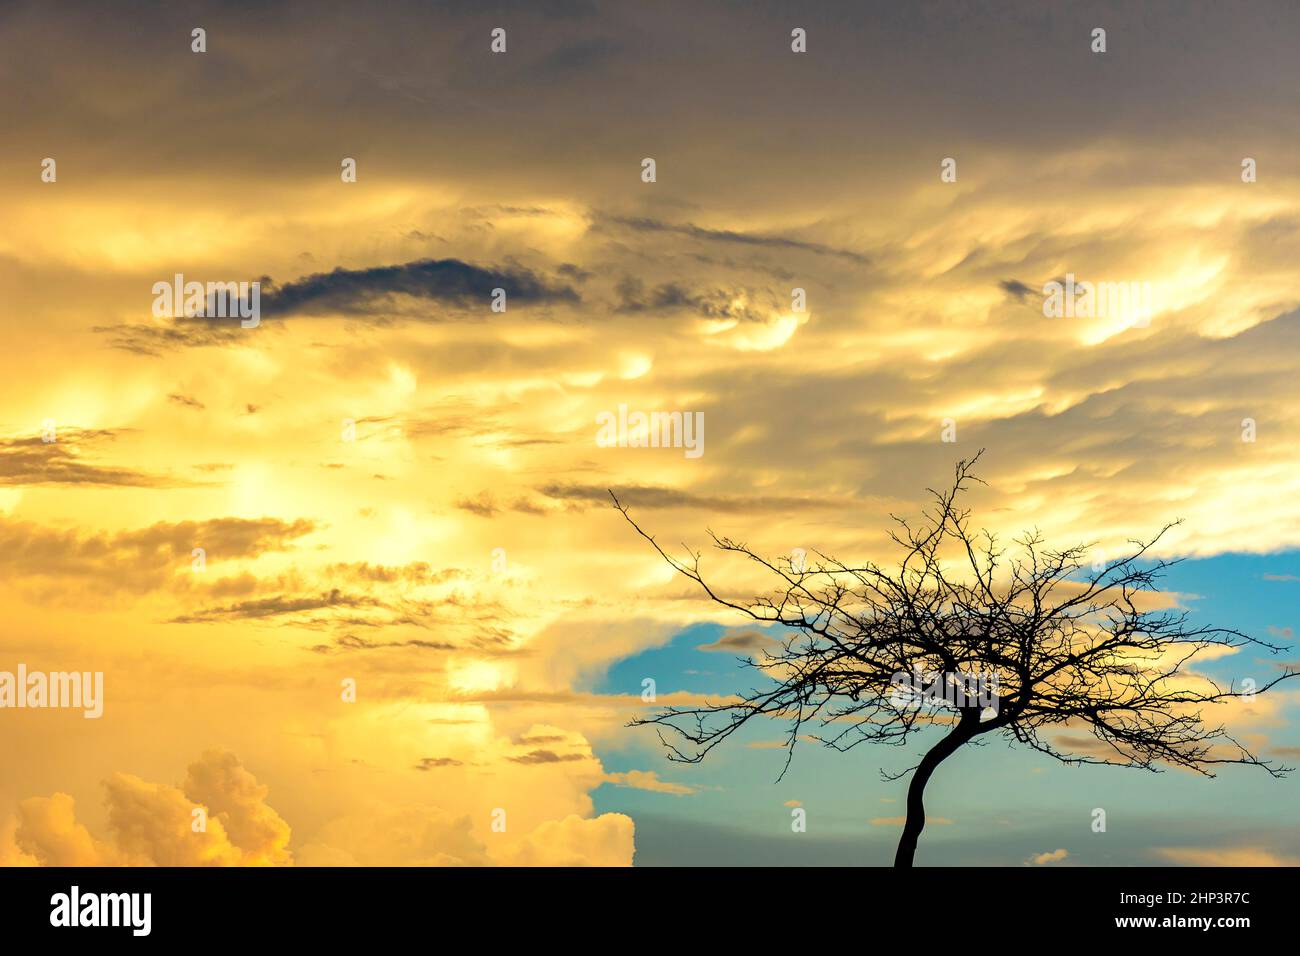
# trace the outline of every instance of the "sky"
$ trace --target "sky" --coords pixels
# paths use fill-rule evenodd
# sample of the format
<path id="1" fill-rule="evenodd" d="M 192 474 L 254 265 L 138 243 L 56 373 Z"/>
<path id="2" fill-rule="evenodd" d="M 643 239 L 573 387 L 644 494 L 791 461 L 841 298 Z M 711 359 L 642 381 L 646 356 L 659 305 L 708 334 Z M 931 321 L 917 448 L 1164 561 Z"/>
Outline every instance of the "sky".
<path id="1" fill-rule="evenodd" d="M 783 779 L 778 726 L 758 728 L 694 766 L 671 762 L 644 717 L 643 680 L 654 679 L 659 707 L 732 694 L 745 679 L 731 650 L 769 639 L 676 575 L 611 505 L 610 489 L 670 551 L 702 550 L 705 573 L 730 593 L 753 593 L 754 576 L 708 550 L 710 530 L 776 556 L 798 549 L 889 562 L 889 515 L 915 515 L 957 462 L 984 448 L 970 502 L 979 523 L 1008 538 L 1028 528 L 1106 556 L 1178 519 L 1156 555 L 1179 559 L 1162 592 L 1193 617 L 1290 646 L 1300 585 L 1300 174 L 1296 169 L 1299 8 L 1287 3 L 628 3 L 422 3 L 6 4 L 0 10 L 0 316 L 0 669 L 103 672 L 105 712 L 0 709 L 0 865 L 888 865 L 898 837 L 904 783 L 881 779 L 916 762 L 917 747 L 834 752 L 801 743 Z M 928 865 L 1300 864 L 1297 780 L 1230 766 L 1215 777 L 1067 766 L 995 743 L 961 752 L 935 774 L 917 862 Z M 1262 757 L 1300 763 L 1297 691 L 1286 684 L 1223 718 Z M 198 282 L 259 282 L 258 324 L 156 310 L 154 288 L 179 274 Z M 1151 289 L 1150 317 L 1045 314 L 1044 285 L 1067 276 Z M 597 424 L 620 409 L 703 415 L 700 448 L 609 447 Z M 1220 679 L 1265 681 L 1298 652 L 1243 650 L 1195 666 Z"/>

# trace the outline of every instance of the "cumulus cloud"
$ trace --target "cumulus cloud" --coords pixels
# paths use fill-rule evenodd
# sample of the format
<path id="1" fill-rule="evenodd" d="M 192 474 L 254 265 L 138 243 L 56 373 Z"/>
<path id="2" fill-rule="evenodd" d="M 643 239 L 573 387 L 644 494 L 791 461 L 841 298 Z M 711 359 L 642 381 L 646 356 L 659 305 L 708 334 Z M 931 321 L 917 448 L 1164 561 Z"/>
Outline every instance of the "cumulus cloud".
<path id="1" fill-rule="evenodd" d="M 17 818 L 0 831 L 0 860 L 7 856 L 42 866 L 215 866 L 284 865 L 291 863 L 288 825 L 265 801 L 267 790 L 229 752 L 209 751 L 191 765 L 184 787 L 153 783 L 128 773 L 116 773 L 104 782 L 109 830 L 103 839 L 95 837 L 77 819 L 74 799 L 65 793 L 29 798 L 19 804 Z M 201 808 L 207 819 L 194 815 Z"/>
<path id="2" fill-rule="evenodd" d="M 266 802 L 269 792 L 230 752 L 207 751 L 200 760 L 190 765 L 183 789 L 187 797 L 207 807 L 210 815 L 222 823 L 232 843 L 244 852 L 244 863 L 279 864 L 288 862 L 289 829 L 286 823 Z"/>
<path id="3" fill-rule="evenodd" d="M 437 807 L 409 805 L 398 807 L 381 807 L 329 821 L 299 853 L 299 863 L 310 866 L 481 866 L 490 863 L 486 848 L 473 834 L 469 817 L 452 813 Z"/>
<path id="4" fill-rule="evenodd" d="M 296 855 L 290 852 L 291 826 L 267 803 L 268 789 L 229 752 L 212 750 L 190 765 L 183 787 L 150 782 L 128 773 L 115 773 L 104 783 L 108 814 L 107 835 L 97 838 L 78 820 L 73 797 L 61 793 L 22 800 L 16 816 L 0 820 L 0 865 L 27 866 L 281 866 L 295 863 L 314 866 L 630 866 L 634 850 L 634 826 L 630 817 L 612 812 L 588 819 L 573 814 L 540 824 L 520 838 L 476 835 L 470 816 L 428 804 L 372 805 L 363 811 L 331 819 L 309 838 Z M 611 775 L 622 784 L 671 793 L 692 791 L 659 781 L 654 773 Z M 206 812 L 205 828 L 196 830 L 194 812 L 199 807 Z"/>
<path id="5" fill-rule="evenodd" d="M 631 817 L 618 813 L 607 813 L 591 819 L 570 815 L 561 820 L 544 822 L 520 844 L 502 854 L 501 863 L 518 866 L 630 866 L 633 860 L 634 846 L 634 825 Z"/>
<path id="6" fill-rule="evenodd" d="M 30 798 L 20 803 L 16 822 L 6 828 L 12 842 L 5 854 L 43 866 L 88 866 L 113 865 L 119 862 L 120 856 L 112 845 L 97 840 L 76 820 L 75 801 L 67 794 L 57 793 L 45 798 Z"/>
<path id="7" fill-rule="evenodd" d="M 396 807 L 374 807 L 366 812 L 331 820 L 298 854 L 301 865 L 320 866 L 629 866 L 634 854 L 633 820 L 623 814 L 609 813 L 590 819 L 571 815 L 560 820 L 544 822 L 518 841 L 509 842 L 508 832 L 477 837 L 470 818 L 431 805 L 413 804 Z"/>

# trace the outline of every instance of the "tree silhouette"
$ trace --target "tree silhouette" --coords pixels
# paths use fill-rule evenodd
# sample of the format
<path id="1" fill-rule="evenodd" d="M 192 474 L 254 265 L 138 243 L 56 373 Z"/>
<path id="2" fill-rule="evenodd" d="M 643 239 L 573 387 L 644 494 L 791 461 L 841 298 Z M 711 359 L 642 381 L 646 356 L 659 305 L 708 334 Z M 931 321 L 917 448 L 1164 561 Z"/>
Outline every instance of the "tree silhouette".
<path id="1" fill-rule="evenodd" d="M 710 534 L 717 548 L 753 561 L 775 577 L 773 593 L 740 603 L 719 595 L 702 577 L 698 551 L 685 561 L 672 558 L 636 522 L 611 490 L 616 508 L 671 566 L 701 587 L 711 600 L 762 623 L 785 627 L 779 649 L 742 662 L 765 675 L 765 685 L 713 705 L 670 709 L 632 721 L 632 725 L 655 724 L 672 760 L 695 763 L 755 717 L 789 721 L 783 777 L 801 735 L 843 752 L 869 741 L 902 746 L 920 727 L 940 726 L 945 733 L 913 767 L 885 779 L 910 776 L 905 822 L 893 865 L 911 867 L 925 820 L 924 789 L 938 766 L 963 746 L 996 734 L 1070 765 L 1105 764 L 1159 771 L 1174 766 L 1212 776 L 1216 764 L 1248 764 L 1280 777 L 1291 769 L 1263 761 L 1202 715 L 1202 707 L 1263 692 L 1299 673 L 1289 668 L 1263 686 L 1225 687 L 1186 666 L 1207 649 L 1254 646 L 1276 653 L 1282 649 L 1232 629 L 1192 626 L 1185 611 L 1145 609 L 1143 597 L 1175 561 L 1150 556 L 1172 523 L 1116 561 L 1085 567 L 1088 545 L 1053 551 L 1036 531 L 1023 535 L 1010 555 L 988 531 L 974 532 L 959 499 L 971 481 L 978 456 L 957 464 L 952 486 L 943 492 L 928 489 L 934 503 L 917 526 L 896 516 L 889 537 L 903 552 L 897 566 L 850 566 L 821 554 L 813 566 L 793 557 L 767 560 L 742 544 Z M 1043 735 L 1050 729 L 1089 730 L 1097 742 L 1067 753 Z"/>

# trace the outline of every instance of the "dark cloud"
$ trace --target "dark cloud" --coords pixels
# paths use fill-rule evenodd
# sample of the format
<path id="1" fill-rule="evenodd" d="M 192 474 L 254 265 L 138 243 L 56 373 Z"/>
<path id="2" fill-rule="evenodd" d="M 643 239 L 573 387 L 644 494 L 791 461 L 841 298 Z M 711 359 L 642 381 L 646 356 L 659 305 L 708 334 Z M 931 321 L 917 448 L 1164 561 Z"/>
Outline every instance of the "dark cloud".
<path id="1" fill-rule="evenodd" d="M 676 282 L 662 283 L 647 294 L 641 281 L 629 276 L 620 281 L 615 289 L 620 299 L 618 311 L 622 313 L 636 313 L 648 311 L 690 311 L 708 318 L 721 319 L 738 319 L 761 322 L 768 320 L 768 314 L 745 305 L 736 304 L 741 295 L 751 300 L 755 297 L 749 290 L 717 289 L 702 291 L 691 290 Z"/>
<path id="2" fill-rule="evenodd" d="M 568 282 L 552 281 L 524 267 L 514 265 L 486 268 L 450 258 L 418 260 L 400 264 L 359 269 L 337 268 L 327 273 L 317 273 L 278 285 L 265 276 L 261 280 L 258 330 L 242 328 L 238 319 L 180 315 L 165 324 L 96 326 L 94 332 L 108 336 L 112 348 L 151 358 L 176 349 L 249 345 L 265 332 L 260 323 L 266 319 L 293 315 L 306 316 L 337 315 L 383 319 L 397 309 L 396 296 L 433 301 L 460 309 L 479 309 L 488 315 L 494 289 L 505 289 L 507 307 L 532 304 L 580 304 L 581 296 Z M 558 271 L 565 277 L 580 281 L 586 275 L 570 264 Z"/>
<path id="3" fill-rule="evenodd" d="M 556 267 L 557 273 L 561 274 L 580 282 L 585 281 L 593 276 L 592 272 L 585 270 L 574 264 L 570 263 L 563 263 Z"/>
<path id="4" fill-rule="evenodd" d="M 513 762 L 528 765 L 534 765 L 581 761 L 589 759 L 589 755 L 576 753 L 558 754 L 553 751 L 544 749 L 537 749 L 519 756 L 513 756 L 506 758 Z"/>
<path id="5" fill-rule="evenodd" d="M 192 397 L 177 393 L 172 393 L 167 396 L 169 401 L 180 405 L 198 410 L 204 409 L 205 405 L 200 401 Z"/>
<path id="6" fill-rule="evenodd" d="M 515 266 L 487 269 L 455 259 L 426 259 L 395 265 L 356 269 L 339 268 L 262 290 L 261 306 L 264 317 L 299 314 L 371 314 L 387 307 L 391 296 L 400 295 L 432 300 L 461 307 L 478 307 L 487 312 L 494 288 L 506 290 L 508 304 L 561 302 L 577 304 L 581 296 L 569 285 L 551 283 L 530 270 Z"/>
<path id="7" fill-rule="evenodd" d="M 1014 298 L 1018 301 L 1023 301 L 1029 295 L 1040 294 L 1034 288 L 1016 279 L 1009 279 L 999 282 L 999 287 L 1010 296 Z"/>

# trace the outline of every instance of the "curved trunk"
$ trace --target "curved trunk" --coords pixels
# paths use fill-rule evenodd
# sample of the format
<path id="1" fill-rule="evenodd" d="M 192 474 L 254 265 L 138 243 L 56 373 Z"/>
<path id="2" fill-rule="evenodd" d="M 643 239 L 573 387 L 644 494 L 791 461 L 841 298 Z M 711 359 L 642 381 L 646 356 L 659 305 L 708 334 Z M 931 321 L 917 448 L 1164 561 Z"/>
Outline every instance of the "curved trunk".
<path id="1" fill-rule="evenodd" d="M 915 771 L 908 788 L 906 816 L 904 828 L 897 848 L 894 867 L 912 867 L 918 839 L 925 825 L 925 812 L 923 797 L 925 787 L 937 766 L 973 737 L 978 726 L 978 710 L 972 726 L 965 715 L 949 734 L 925 754 Z"/>

